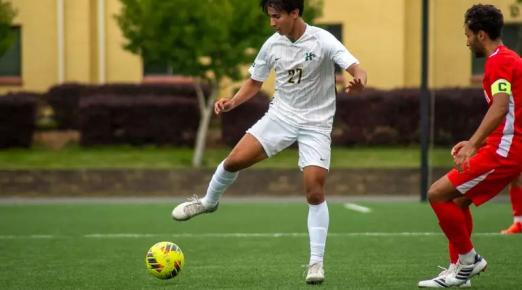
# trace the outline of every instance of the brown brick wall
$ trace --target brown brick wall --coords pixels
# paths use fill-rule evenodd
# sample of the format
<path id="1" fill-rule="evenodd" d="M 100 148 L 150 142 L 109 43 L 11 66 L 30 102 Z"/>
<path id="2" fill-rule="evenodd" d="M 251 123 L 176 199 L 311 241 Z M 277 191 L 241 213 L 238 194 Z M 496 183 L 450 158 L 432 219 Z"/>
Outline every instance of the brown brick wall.
<path id="1" fill-rule="evenodd" d="M 7 197 L 18 196 L 27 197 L 36 196 L 40 197 L 111 196 L 169 196 L 182 197 L 194 194 L 203 195 L 214 170 L 96 170 L 0 170 L 0 197 Z M 327 182 L 327 194 L 336 196 L 363 195 L 419 195 L 419 170 L 415 169 L 335 169 L 330 172 Z M 241 172 L 235 184 L 230 187 L 226 194 L 231 196 L 303 196 L 302 174 L 298 170 L 250 169 Z M 433 177 L 437 178 L 445 173 L 446 169 L 433 169 Z"/>

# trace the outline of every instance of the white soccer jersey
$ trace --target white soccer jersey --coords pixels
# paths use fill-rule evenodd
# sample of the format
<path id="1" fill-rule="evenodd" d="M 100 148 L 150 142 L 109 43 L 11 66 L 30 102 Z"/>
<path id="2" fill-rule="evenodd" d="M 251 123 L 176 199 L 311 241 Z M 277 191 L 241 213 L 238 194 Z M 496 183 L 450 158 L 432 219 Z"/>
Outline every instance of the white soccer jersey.
<path id="1" fill-rule="evenodd" d="M 266 80 L 271 69 L 275 68 L 276 78 L 276 86 L 270 110 L 280 118 L 300 127 L 308 127 L 331 131 L 335 109 L 335 73 L 334 62 L 344 69 L 359 62 L 334 36 L 325 30 L 314 26 L 307 25 L 304 33 L 297 41 L 292 42 L 285 36 L 275 33 L 264 43 L 249 71 L 253 80 L 262 82 Z"/>

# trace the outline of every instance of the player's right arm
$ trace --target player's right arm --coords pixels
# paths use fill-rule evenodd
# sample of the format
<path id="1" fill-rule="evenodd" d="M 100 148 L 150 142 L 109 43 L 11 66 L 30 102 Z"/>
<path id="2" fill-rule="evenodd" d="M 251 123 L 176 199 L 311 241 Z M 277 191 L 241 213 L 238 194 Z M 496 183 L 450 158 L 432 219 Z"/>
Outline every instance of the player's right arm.
<path id="1" fill-rule="evenodd" d="M 239 91 L 230 99 L 223 98 L 219 100 L 215 103 L 214 110 L 217 115 L 223 112 L 227 112 L 231 110 L 240 105 L 251 98 L 258 93 L 262 86 L 263 82 L 257 81 L 250 78 L 243 83 Z"/>
<path id="2" fill-rule="evenodd" d="M 251 77 L 243 83 L 239 91 L 230 99 L 221 99 L 216 102 L 214 107 L 215 113 L 219 115 L 220 113 L 229 111 L 240 105 L 251 98 L 260 91 L 262 84 L 266 80 L 273 65 L 270 56 L 270 49 L 272 41 L 277 33 L 273 33 L 275 34 L 265 42 L 261 48 L 254 62 L 249 69 Z"/>
<path id="3" fill-rule="evenodd" d="M 469 166 L 469 160 L 477 151 L 481 144 L 483 144 L 486 137 L 498 127 L 504 119 L 508 111 L 509 101 L 510 95 L 502 92 L 503 93 L 496 93 L 493 97 L 492 103 L 478 128 L 469 140 L 460 142 L 451 150 L 454 152 L 454 159 L 457 169 L 464 170 Z"/>
<path id="4" fill-rule="evenodd" d="M 512 68 L 511 63 L 504 62 L 500 62 L 501 59 L 495 59 L 489 61 L 486 65 L 486 74 L 488 74 L 489 79 L 493 80 L 490 90 L 491 90 L 492 101 L 489 108 L 477 129 L 469 140 L 460 142 L 452 148 L 452 152 L 457 169 L 464 170 L 469 166 L 469 160 L 477 151 L 480 146 L 484 143 L 486 139 L 503 121 L 508 113 L 510 97 L 512 94 L 511 88 L 512 74 Z"/>

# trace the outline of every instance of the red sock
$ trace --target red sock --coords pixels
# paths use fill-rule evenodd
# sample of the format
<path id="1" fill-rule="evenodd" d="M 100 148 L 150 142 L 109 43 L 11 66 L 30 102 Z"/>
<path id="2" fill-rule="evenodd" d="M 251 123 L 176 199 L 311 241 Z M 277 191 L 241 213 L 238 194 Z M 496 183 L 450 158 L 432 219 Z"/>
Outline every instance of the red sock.
<path id="1" fill-rule="evenodd" d="M 469 207 L 464 208 L 466 209 L 462 209 L 462 210 L 464 214 L 466 223 L 466 227 L 468 231 L 469 236 L 470 238 L 472 233 L 473 227 L 473 218 L 471 214 L 471 211 Z"/>
<path id="2" fill-rule="evenodd" d="M 448 242 L 448 248 L 450 260 L 450 263 L 455 264 L 457 263 L 458 259 L 458 252 L 451 242 Z"/>
<path id="3" fill-rule="evenodd" d="M 466 223 L 466 228 L 469 234 L 469 237 L 471 237 L 473 226 L 473 221 L 470 209 L 469 207 L 464 208 L 466 209 L 461 209 L 464 214 L 465 219 Z M 448 242 L 448 246 L 450 261 L 450 263 L 454 264 L 457 263 L 458 259 L 458 252 L 451 242 Z"/>
<path id="4" fill-rule="evenodd" d="M 446 202 L 432 202 L 431 205 L 439 221 L 439 225 L 451 244 L 454 246 L 458 254 L 464 254 L 469 252 L 473 247 L 470 237 L 466 215 L 463 210 L 452 201 Z"/>
<path id="5" fill-rule="evenodd" d="M 516 216 L 522 216 L 522 187 L 515 186 L 511 186 L 509 193 L 513 210 L 513 215 Z"/>

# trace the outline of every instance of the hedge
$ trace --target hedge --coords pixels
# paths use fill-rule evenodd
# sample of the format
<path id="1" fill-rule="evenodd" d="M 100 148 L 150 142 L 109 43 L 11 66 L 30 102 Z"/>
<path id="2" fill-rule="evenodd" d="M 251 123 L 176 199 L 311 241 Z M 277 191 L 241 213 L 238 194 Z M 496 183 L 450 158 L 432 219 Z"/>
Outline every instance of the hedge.
<path id="1" fill-rule="evenodd" d="M 81 145 L 87 146 L 109 144 L 123 144 L 142 145 L 146 144 L 165 145 L 180 145 L 193 146 L 199 122 L 200 114 L 196 99 L 180 98 L 166 98 L 155 96 L 143 96 L 139 98 L 126 96 L 110 95 L 99 95 L 81 99 L 79 109 L 79 124 L 81 136 Z"/>
<path id="2" fill-rule="evenodd" d="M 39 94 L 31 93 L 19 92 L 21 93 L 12 93 L 4 96 L 0 96 L 0 148 L 23 147 L 30 147 L 32 143 L 32 138 L 35 128 L 35 123 L 37 111 L 37 105 Z"/>
<path id="3" fill-rule="evenodd" d="M 118 83 L 102 85 L 90 85 L 75 83 L 68 83 L 51 87 L 47 93 L 48 102 L 52 107 L 54 111 L 54 118 L 58 125 L 59 129 L 79 129 L 79 107 L 80 99 L 94 96 L 105 95 L 115 95 L 131 97 L 150 96 L 197 99 L 195 89 L 193 84 L 184 82 L 177 84 L 134 84 Z M 210 93 L 209 86 L 203 86 L 204 93 L 207 97 Z"/>
<path id="4" fill-rule="evenodd" d="M 385 90 L 367 89 L 360 94 L 354 95 L 339 94 L 336 103 L 337 108 L 332 137 L 333 146 L 339 146 L 398 145 L 418 144 L 420 139 L 419 122 L 419 105 L 420 91 L 416 89 L 405 89 Z M 482 89 L 449 88 L 432 90 L 433 115 L 433 144 L 447 146 L 470 137 L 479 124 L 487 109 Z M 229 146 L 235 145 L 249 127 L 262 117 L 268 108 L 268 100 L 265 94 L 261 97 L 257 97 L 222 116 L 222 139 Z"/>
<path id="5" fill-rule="evenodd" d="M 260 92 L 248 101 L 242 104 L 231 111 L 221 114 L 222 128 L 222 139 L 225 144 L 231 147 L 235 145 L 252 125 L 264 115 L 268 108 L 270 100 L 268 95 L 264 92 Z"/>

